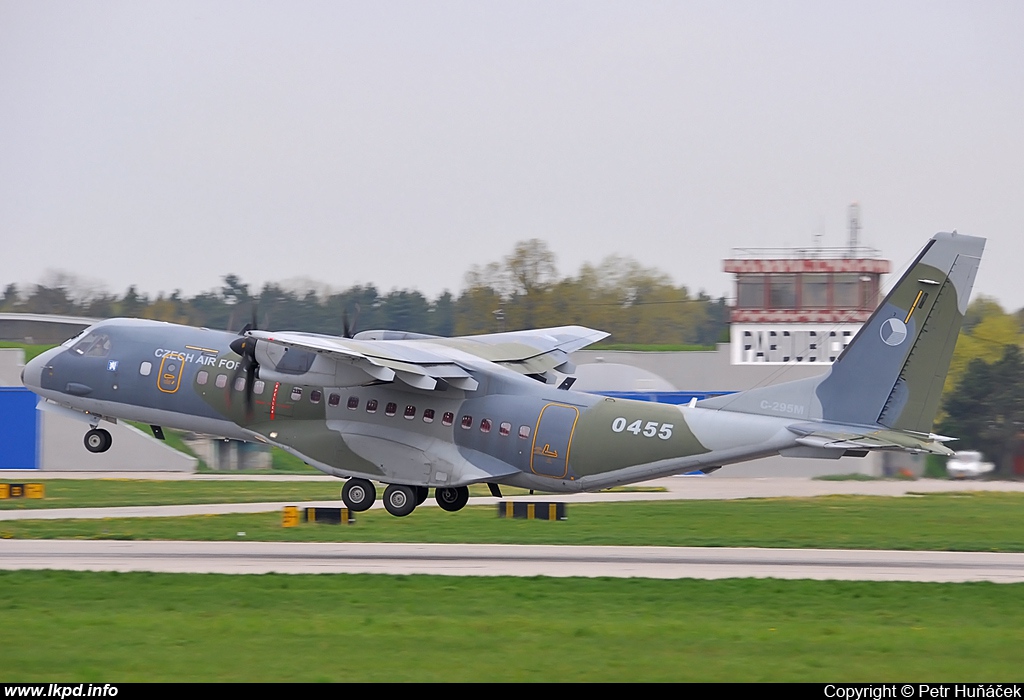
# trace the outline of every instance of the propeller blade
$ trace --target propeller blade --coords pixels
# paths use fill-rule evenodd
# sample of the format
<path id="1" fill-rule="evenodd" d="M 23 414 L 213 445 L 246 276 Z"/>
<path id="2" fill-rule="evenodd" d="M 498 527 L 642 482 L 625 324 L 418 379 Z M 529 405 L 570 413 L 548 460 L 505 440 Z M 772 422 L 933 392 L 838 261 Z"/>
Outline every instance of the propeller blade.
<path id="1" fill-rule="evenodd" d="M 245 392 L 245 396 L 247 415 L 247 419 L 251 419 L 253 414 L 254 394 L 254 382 L 257 376 L 258 364 L 253 360 L 246 364 Z"/>
<path id="2" fill-rule="evenodd" d="M 246 335 L 242 335 L 230 343 L 230 349 L 238 355 L 241 359 L 232 376 L 231 384 L 228 388 L 228 406 L 232 404 L 232 396 L 239 378 L 244 371 L 244 388 L 247 418 L 251 418 L 254 404 L 253 393 L 254 380 L 258 377 L 258 363 L 255 356 L 256 340 Z M 243 334 L 256 328 L 253 322 L 253 328 L 249 328 L 249 324 L 242 330 Z"/>
<path id="3" fill-rule="evenodd" d="M 358 318 L 360 307 L 358 303 L 355 306 L 354 319 L 350 326 L 347 310 L 343 310 L 343 337 L 350 339 L 354 337 L 356 325 L 356 321 Z"/>

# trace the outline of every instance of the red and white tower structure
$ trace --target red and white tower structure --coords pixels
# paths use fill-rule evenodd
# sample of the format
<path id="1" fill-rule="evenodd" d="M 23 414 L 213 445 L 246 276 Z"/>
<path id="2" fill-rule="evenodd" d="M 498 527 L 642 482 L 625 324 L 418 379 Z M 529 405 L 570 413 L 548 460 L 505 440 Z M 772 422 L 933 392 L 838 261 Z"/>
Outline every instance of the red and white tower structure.
<path id="1" fill-rule="evenodd" d="M 847 247 L 777 248 L 754 248 L 734 249 L 733 256 L 724 261 L 724 270 L 735 275 L 735 304 L 731 312 L 731 358 L 733 364 L 786 364 L 790 363 L 831 364 L 879 304 L 882 275 L 890 272 L 890 261 L 881 258 L 880 251 L 859 245 L 860 216 L 859 205 L 853 204 L 849 211 L 850 237 Z"/>

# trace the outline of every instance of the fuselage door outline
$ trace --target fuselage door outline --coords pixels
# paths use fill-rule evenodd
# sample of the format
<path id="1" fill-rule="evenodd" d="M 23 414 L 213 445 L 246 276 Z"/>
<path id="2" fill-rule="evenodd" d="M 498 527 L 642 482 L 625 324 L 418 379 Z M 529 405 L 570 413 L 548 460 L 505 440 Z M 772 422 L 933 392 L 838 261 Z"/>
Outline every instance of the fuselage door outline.
<path id="1" fill-rule="evenodd" d="M 556 403 L 548 403 L 541 410 L 534 433 L 530 459 L 530 468 L 533 473 L 542 476 L 554 478 L 565 478 L 568 473 L 569 456 L 573 434 L 579 418 L 579 410 L 574 406 Z"/>
<path id="2" fill-rule="evenodd" d="M 181 353 L 175 352 L 169 352 L 163 355 L 157 377 L 157 385 L 160 391 L 166 393 L 174 393 L 179 389 L 184 363 L 184 357 Z"/>

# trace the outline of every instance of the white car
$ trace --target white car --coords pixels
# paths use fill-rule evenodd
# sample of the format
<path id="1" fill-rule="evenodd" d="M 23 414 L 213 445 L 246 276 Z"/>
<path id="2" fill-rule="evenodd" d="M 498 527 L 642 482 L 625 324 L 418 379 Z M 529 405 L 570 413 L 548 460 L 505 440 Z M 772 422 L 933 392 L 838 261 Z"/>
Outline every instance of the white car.
<path id="1" fill-rule="evenodd" d="M 994 470 L 994 463 L 982 461 L 983 455 L 977 451 L 957 451 L 947 462 L 947 472 L 951 478 L 959 479 L 966 478 L 976 478 Z"/>

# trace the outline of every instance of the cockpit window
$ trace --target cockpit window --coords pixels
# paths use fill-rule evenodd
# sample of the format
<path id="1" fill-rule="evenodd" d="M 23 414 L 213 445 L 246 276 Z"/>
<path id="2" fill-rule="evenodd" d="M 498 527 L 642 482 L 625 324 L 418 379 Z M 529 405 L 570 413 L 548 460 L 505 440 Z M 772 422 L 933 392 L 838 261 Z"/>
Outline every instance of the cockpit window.
<path id="1" fill-rule="evenodd" d="M 90 333 L 81 340 L 75 344 L 72 350 L 75 354 L 90 357 L 105 357 L 109 354 L 111 347 L 110 337 L 105 334 Z"/>
<path id="2" fill-rule="evenodd" d="M 85 329 L 74 336 L 64 341 L 61 345 L 63 347 L 67 347 L 69 348 L 77 344 L 78 340 L 82 338 L 86 333 Z"/>

